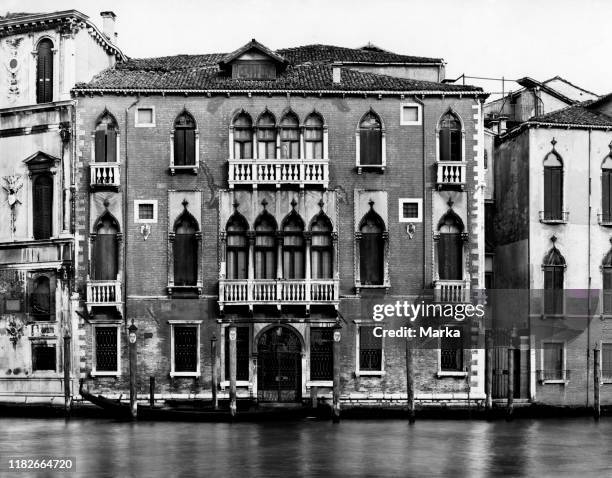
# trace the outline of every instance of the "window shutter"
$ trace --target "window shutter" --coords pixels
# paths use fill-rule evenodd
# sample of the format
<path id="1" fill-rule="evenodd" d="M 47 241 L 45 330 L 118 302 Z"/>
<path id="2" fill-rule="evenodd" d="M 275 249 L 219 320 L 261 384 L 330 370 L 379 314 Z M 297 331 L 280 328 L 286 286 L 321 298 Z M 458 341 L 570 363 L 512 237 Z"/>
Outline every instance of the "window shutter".
<path id="1" fill-rule="evenodd" d="M 94 280 L 117 280 L 118 264 L 118 250 L 116 236 L 115 234 L 97 234 L 94 246 Z"/>
<path id="2" fill-rule="evenodd" d="M 373 164 L 369 155 L 370 149 L 369 141 L 371 140 L 371 136 L 369 135 L 369 131 L 363 129 L 360 133 L 360 164 L 365 165 L 369 164 Z"/>
<path id="3" fill-rule="evenodd" d="M 37 102 L 42 103 L 51 102 L 53 86 L 52 82 L 53 74 L 53 56 L 51 43 L 47 40 L 43 40 L 38 47 L 37 72 Z"/>
<path id="4" fill-rule="evenodd" d="M 174 165 L 185 165 L 185 130 L 181 129 L 177 129 L 174 133 Z"/>
<path id="5" fill-rule="evenodd" d="M 96 130 L 95 135 L 95 162 L 107 162 L 106 147 L 106 130 Z"/>
<path id="6" fill-rule="evenodd" d="M 612 212 L 611 203 L 611 197 L 610 190 L 612 185 L 610 180 L 611 178 L 611 171 L 605 169 L 602 173 L 602 212 L 604 221 L 610 221 Z"/>
<path id="7" fill-rule="evenodd" d="M 544 168 L 544 218 L 547 219 L 551 218 L 553 213 L 553 196 L 552 173 L 552 168 Z"/>
<path id="8" fill-rule="evenodd" d="M 185 148 L 185 165 L 195 165 L 195 130 L 189 129 L 184 131 L 185 136 L 184 140 Z"/>
<path id="9" fill-rule="evenodd" d="M 52 231 L 52 222 L 53 190 L 52 177 L 45 175 L 37 177 L 34 184 L 33 231 L 34 239 L 47 239 L 51 237 Z"/>
<path id="10" fill-rule="evenodd" d="M 361 283 L 367 285 L 379 285 L 383 283 L 383 271 L 384 265 L 383 254 L 383 244 L 382 235 L 378 233 L 363 233 L 360 242 L 360 267 Z"/>
<path id="11" fill-rule="evenodd" d="M 117 162 L 116 153 L 116 131 L 112 130 L 106 130 L 106 162 Z"/>
<path id="12" fill-rule="evenodd" d="M 450 130 L 447 128 L 442 128 L 439 133 L 440 160 L 441 161 L 450 161 Z"/>
<path id="13" fill-rule="evenodd" d="M 174 245 L 174 281 L 176 286 L 194 286 L 197 282 L 197 242 L 194 234 L 176 234 Z"/>
<path id="14" fill-rule="evenodd" d="M 551 170 L 552 174 L 551 182 L 552 184 L 552 213 L 554 214 L 553 219 L 562 219 L 562 197 L 563 193 L 562 184 L 562 168 L 555 168 Z"/>
<path id="15" fill-rule="evenodd" d="M 461 132 L 457 130 L 450 130 L 450 159 L 453 161 L 461 161 Z"/>

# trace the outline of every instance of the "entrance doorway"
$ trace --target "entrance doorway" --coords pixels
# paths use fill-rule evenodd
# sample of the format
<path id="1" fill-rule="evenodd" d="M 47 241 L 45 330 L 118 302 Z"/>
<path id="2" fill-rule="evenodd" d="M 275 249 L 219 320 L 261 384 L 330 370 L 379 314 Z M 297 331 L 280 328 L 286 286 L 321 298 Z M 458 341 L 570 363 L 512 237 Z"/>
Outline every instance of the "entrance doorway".
<path id="1" fill-rule="evenodd" d="M 292 402 L 301 400 L 301 344 L 298 335 L 287 327 L 277 326 L 264 331 L 259 338 L 257 346 L 258 358 L 258 401 Z"/>

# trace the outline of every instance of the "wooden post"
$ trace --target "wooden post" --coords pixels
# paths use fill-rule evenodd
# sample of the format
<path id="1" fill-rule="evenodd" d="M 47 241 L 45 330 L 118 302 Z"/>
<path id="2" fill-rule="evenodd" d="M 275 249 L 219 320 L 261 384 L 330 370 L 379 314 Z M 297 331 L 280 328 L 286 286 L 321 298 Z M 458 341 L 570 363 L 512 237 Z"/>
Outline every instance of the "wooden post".
<path id="1" fill-rule="evenodd" d="M 154 407 L 155 403 L 155 378 L 154 376 L 150 376 L 150 399 L 149 397 L 151 407 Z"/>
<path id="2" fill-rule="evenodd" d="M 128 329 L 129 355 L 129 368 L 130 390 L 130 415 L 134 421 L 137 417 L 137 390 L 136 385 L 137 373 L 136 375 L 137 364 L 136 335 L 137 329 L 132 319 L 132 322 Z"/>
<path id="3" fill-rule="evenodd" d="M 64 386 L 64 393 L 65 403 L 64 408 L 65 416 L 68 417 L 70 416 L 72 402 L 71 385 L 70 381 L 71 379 L 71 336 L 67 330 L 64 336 L 63 358 Z"/>
<path id="4" fill-rule="evenodd" d="M 314 386 L 311 386 L 310 390 L 311 400 L 311 408 L 316 409 L 318 406 L 318 387 Z"/>
<path id="5" fill-rule="evenodd" d="M 489 414 L 492 410 L 492 395 L 493 373 L 493 342 L 492 331 L 487 331 L 486 338 L 486 373 L 485 377 L 486 399 L 486 409 Z"/>
<path id="6" fill-rule="evenodd" d="M 236 327 L 232 325 L 229 328 L 229 344 L 230 348 L 229 352 L 230 386 L 230 413 L 232 417 L 236 415 L 236 379 L 237 353 L 236 344 L 237 332 Z"/>
<path id="7" fill-rule="evenodd" d="M 408 415 L 409 423 L 412 424 L 415 422 L 415 410 L 414 387 L 414 370 L 413 351 L 410 345 L 408 340 L 406 340 L 406 347 L 405 351 L 406 355 L 406 373 L 407 397 Z"/>
<path id="8" fill-rule="evenodd" d="M 506 416 L 507 420 L 511 420 L 513 412 L 514 383 L 514 348 L 510 347 L 507 352 L 508 354 L 508 365 L 507 388 L 507 401 Z"/>
<path id="9" fill-rule="evenodd" d="M 212 401 L 213 409 L 216 410 L 218 409 L 218 398 L 217 394 L 218 388 L 218 370 L 217 347 L 217 340 L 216 335 L 213 334 L 211 341 L 212 375 L 211 385 L 212 389 Z"/>
<path id="10" fill-rule="evenodd" d="M 333 393 L 332 416 L 333 423 L 339 423 L 340 419 L 340 351 L 341 327 L 338 322 L 334 328 L 333 337 Z"/>
<path id="11" fill-rule="evenodd" d="M 594 377 L 594 419 L 599 420 L 601 411 L 600 406 L 600 391 L 601 373 L 600 354 L 600 350 L 596 347 L 593 352 L 594 352 L 594 371 L 593 369 Z"/>

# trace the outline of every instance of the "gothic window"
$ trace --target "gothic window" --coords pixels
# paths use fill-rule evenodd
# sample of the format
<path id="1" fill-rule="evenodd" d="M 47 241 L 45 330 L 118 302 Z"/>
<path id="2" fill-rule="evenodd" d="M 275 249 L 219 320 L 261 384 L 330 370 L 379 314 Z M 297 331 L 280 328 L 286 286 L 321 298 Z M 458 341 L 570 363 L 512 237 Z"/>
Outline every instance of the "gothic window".
<path id="1" fill-rule="evenodd" d="M 236 327 L 236 381 L 249 381 L 249 327 Z M 230 351 L 229 328 L 225 328 L 225 380 L 230 381 L 230 369 L 229 365 L 230 359 Z"/>
<path id="2" fill-rule="evenodd" d="M 247 234 L 248 230 L 248 224 L 245 218 L 240 213 L 236 212 L 230 218 L 226 226 L 227 241 L 226 246 L 226 257 L 227 279 L 246 279 L 248 275 L 248 253 L 249 247 Z"/>
<path id="3" fill-rule="evenodd" d="M 602 215 L 601 222 L 612 223 L 612 156 L 607 156 L 602 165 Z"/>
<path id="4" fill-rule="evenodd" d="M 298 117 L 292 112 L 288 112 L 282 119 L 280 125 L 281 157 L 283 159 L 296 159 L 300 158 L 300 130 Z"/>
<path id="5" fill-rule="evenodd" d="M 379 117 L 373 111 L 369 111 L 361 120 L 359 126 L 360 152 L 360 165 L 382 165 L 382 124 Z"/>
<path id="6" fill-rule="evenodd" d="M 459 280 L 463 279 L 463 244 L 462 233 L 464 229 L 464 225 L 460 217 L 450 209 L 438 223 L 438 236 L 437 240 L 438 260 L 438 272 L 440 280 Z"/>
<path id="7" fill-rule="evenodd" d="M 260 117 L 257 123 L 257 132 L 258 154 L 258 159 L 272 159 L 276 158 L 276 122 L 274 117 L 270 112 L 266 111 Z"/>
<path id="8" fill-rule="evenodd" d="M 52 233 L 53 190 L 53 177 L 49 174 L 39 174 L 34 177 L 33 184 L 33 231 L 34 239 L 47 239 L 51 237 Z"/>
<path id="9" fill-rule="evenodd" d="M 30 295 L 30 315 L 33 320 L 44 321 L 48 321 L 53 320 L 51 312 L 52 310 L 52 303 L 51 286 L 49 277 L 43 275 L 35 279 L 32 285 L 32 291 Z"/>
<path id="10" fill-rule="evenodd" d="M 174 224 L 174 286 L 197 286 L 198 257 L 198 246 L 197 233 L 199 230 L 199 225 L 193 216 L 186 210 L 177 218 Z"/>
<path id="11" fill-rule="evenodd" d="M 300 216 L 294 210 L 284 219 L 282 224 L 283 236 L 283 278 L 288 279 L 303 279 L 305 276 L 305 253 L 304 230 L 304 223 Z"/>
<path id="12" fill-rule="evenodd" d="M 247 113 L 243 112 L 238 115 L 234 120 L 233 124 L 234 158 L 239 159 L 249 159 L 253 158 L 253 127 L 251 118 Z"/>
<path id="13" fill-rule="evenodd" d="M 184 111 L 176 119 L 174 123 L 174 166 L 187 166 L 196 164 L 196 126 L 194 118 L 188 112 Z"/>
<path id="14" fill-rule="evenodd" d="M 312 327 L 310 330 L 310 380 L 321 380 L 328 381 L 333 379 L 333 329 L 330 327 Z"/>
<path id="15" fill-rule="evenodd" d="M 554 245 L 546 255 L 543 262 L 542 267 L 544 274 L 544 313 L 550 315 L 556 315 L 563 314 L 564 298 L 564 272 L 566 267 L 566 263 L 565 259 Z"/>
<path id="16" fill-rule="evenodd" d="M 37 82 L 36 86 L 37 98 L 37 103 L 47 103 L 53 101 L 53 43 L 48 39 L 44 39 L 39 42 L 37 50 Z"/>
<path id="17" fill-rule="evenodd" d="M 333 258 L 332 225 L 330 219 L 325 214 L 321 213 L 314 218 L 311 224 L 310 228 L 312 240 L 311 245 L 311 274 L 313 279 L 329 279 L 333 278 Z"/>
<path id="18" fill-rule="evenodd" d="M 105 110 L 97 121 L 95 133 L 95 162 L 108 162 L 113 163 L 117 162 L 117 138 L 118 126 L 116 121 L 112 114 Z"/>
<path id="19" fill-rule="evenodd" d="M 439 125 L 439 157 L 440 161 L 462 161 L 462 131 L 461 122 L 457 116 L 453 112 L 449 111 L 441 117 Z"/>
<path id="20" fill-rule="evenodd" d="M 560 156 L 554 149 L 545 157 L 544 164 L 544 205 L 543 220 L 559 221 L 563 219 L 563 164 Z"/>
<path id="21" fill-rule="evenodd" d="M 116 219 L 109 213 L 107 212 L 99 218 L 94 226 L 93 247 L 93 280 L 117 280 L 119 260 L 118 253 L 119 225 Z"/>
<path id="22" fill-rule="evenodd" d="M 383 219 L 371 208 L 364 216 L 359 225 L 359 229 L 361 236 L 359 243 L 360 261 L 360 279 L 362 285 L 382 285 L 384 281 L 384 253 L 385 243 L 383 234 L 386 229 Z"/>
<path id="23" fill-rule="evenodd" d="M 324 139 L 323 130 L 323 120 L 320 115 L 316 113 L 311 113 L 306 119 L 304 126 L 304 133 L 305 155 L 305 159 L 322 159 L 324 154 L 324 148 L 323 143 Z"/>
<path id="24" fill-rule="evenodd" d="M 271 214 L 264 210 L 255 221 L 255 279 L 276 279 L 276 237 L 277 223 Z"/>

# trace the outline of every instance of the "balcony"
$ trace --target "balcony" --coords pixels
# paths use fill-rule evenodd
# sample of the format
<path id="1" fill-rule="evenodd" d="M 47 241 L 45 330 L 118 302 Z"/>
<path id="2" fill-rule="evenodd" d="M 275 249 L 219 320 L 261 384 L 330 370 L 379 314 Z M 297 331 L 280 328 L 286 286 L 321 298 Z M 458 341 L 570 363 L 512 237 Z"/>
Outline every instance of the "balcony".
<path id="1" fill-rule="evenodd" d="M 282 185 L 296 185 L 302 188 L 307 185 L 321 186 L 327 190 L 329 179 L 329 159 L 229 159 L 228 187 L 242 186 L 275 185 L 278 189 Z"/>
<path id="2" fill-rule="evenodd" d="M 569 216 L 569 211 L 554 212 L 550 211 L 539 211 L 539 219 L 540 223 L 547 224 L 567 224 Z"/>
<path id="3" fill-rule="evenodd" d="M 298 280 L 280 279 L 240 279 L 236 280 L 222 279 L 219 282 L 219 304 L 222 312 L 225 305 L 248 305 L 251 311 L 254 305 L 276 305 L 279 309 L 283 305 L 305 305 L 309 311 L 311 305 L 332 305 L 337 308 L 339 301 L 339 281 L 331 279 L 302 279 Z"/>
<path id="4" fill-rule="evenodd" d="M 466 303 L 470 302 L 470 284 L 469 280 L 436 280 L 434 283 L 434 302 L 455 303 Z"/>
<path id="5" fill-rule="evenodd" d="M 91 313 L 93 307 L 115 307 L 120 314 L 122 314 L 122 285 L 120 280 L 90 280 L 87 281 L 86 304 L 88 312 Z"/>
<path id="6" fill-rule="evenodd" d="M 90 184 L 91 188 L 96 188 L 103 189 L 101 188 L 117 189 L 120 184 L 120 172 L 118 163 L 96 162 L 90 164 Z"/>
<path id="7" fill-rule="evenodd" d="M 462 190 L 465 188 L 467 179 L 466 172 L 466 163 L 457 161 L 440 161 L 436 163 L 437 169 L 437 175 L 436 184 L 438 189 L 449 188 L 458 188 Z"/>

